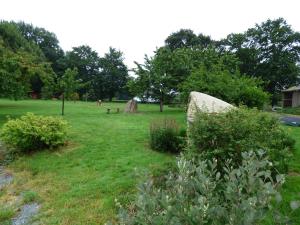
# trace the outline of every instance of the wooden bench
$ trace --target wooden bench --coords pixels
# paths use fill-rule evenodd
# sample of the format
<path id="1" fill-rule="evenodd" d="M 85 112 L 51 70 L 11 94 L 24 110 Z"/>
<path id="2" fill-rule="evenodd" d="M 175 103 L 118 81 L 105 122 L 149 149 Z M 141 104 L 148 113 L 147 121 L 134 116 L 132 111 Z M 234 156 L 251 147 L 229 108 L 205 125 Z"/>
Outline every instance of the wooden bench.
<path id="1" fill-rule="evenodd" d="M 111 110 L 110 108 L 107 108 L 107 114 L 110 114 Z M 116 108 L 116 113 L 119 113 L 120 111 L 120 109 L 118 108 Z"/>

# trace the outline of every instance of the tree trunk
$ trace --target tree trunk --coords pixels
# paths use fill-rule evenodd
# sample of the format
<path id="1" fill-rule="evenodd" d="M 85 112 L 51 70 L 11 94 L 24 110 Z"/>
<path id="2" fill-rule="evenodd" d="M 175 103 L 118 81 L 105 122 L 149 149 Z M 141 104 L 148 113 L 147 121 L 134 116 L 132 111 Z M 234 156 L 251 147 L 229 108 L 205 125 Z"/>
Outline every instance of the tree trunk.
<path id="1" fill-rule="evenodd" d="M 163 108 L 164 96 L 163 92 L 161 90 L 161 94 L 160 92 L 161 96 L 160 97 L 160 112 L 163 112 Z"/>
<path id="2" fill-rule="evenodd" d="M 63 92 L 62 97 L 62 116 L 64 116 L 64 105 L 65 97 Z"/>
<path id="3" fill-rule="evenodd" d="M 163 100 L 161 98 L 160 103 L 160 112 L 163 112 Z"/>
<path id="4" fill-rule="evenodd" d="M 109 102 L 112 102 L 112 98 L 114 97 L 109 97 Z"/>

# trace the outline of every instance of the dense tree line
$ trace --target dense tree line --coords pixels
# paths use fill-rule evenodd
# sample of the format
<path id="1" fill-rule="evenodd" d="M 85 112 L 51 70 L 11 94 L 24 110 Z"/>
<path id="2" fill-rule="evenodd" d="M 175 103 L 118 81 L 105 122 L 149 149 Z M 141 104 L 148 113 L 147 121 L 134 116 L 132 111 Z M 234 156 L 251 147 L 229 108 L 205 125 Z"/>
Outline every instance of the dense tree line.
<path id="1" fill-rule="evenodd" d="M 118 96 L 128 96 L 128 90 L 132 96 L 138 96 L 143 100 L 153 99 L 160 102 L 162 112 L 164 104 L 177 100 L 186 103 L 188 93 L 195 90 L 210 94 L 232 103 L 261 107 L 269 99 L 273 105 L 279 100 L 279 94 L 281 90 L 297 83 L 299 78 L 300 34 L 291 28 L 284 19 L 280 18 L 275 20 L 268 20 L 249 29 L 245 33 L 231 34 L 224 39 L 217 41 L 201 33 L 197 34 L 188 29 L 182 29 L 173 33 L 166 38 L 164 46 L 157 49 L 152 57 L 146 56 L 143 63 L 135 62 L 136 66 L 133 70 L 137 76 L 133 77 L 128 77 L 128 69 L 124 62 L 123 53 L 115 48 L 110 47 L 108 52 L 101 57 L 90 47 L 86 45 L 78 46 L 67 52 L 63 51 L 55 34 L 44 29 L 22 22 L 0 22 L 0 97 L 22 98 L 32 92 L 37 93 L 41 97 L 47 98 L 62 95 L 59 82 L 67 69 L 77 69 L 75 81 L 82 84 L 76 91 L 81 99 L 112 99 Z"/>
<path id="2" fill-rule="evenodd" d="M 220 41 L 218 44 L 220 51 L 231 52 L 237 56 L 240 62 L 239 66 L 241 73 L 254 77 L 259 77 L 264 81 L 263 88 L 272 95 L 272 102 L 274 105 L 277 101 L 281 90 L 297 83 L 300 70 L 299 66 L 300 56 L 300 33 L 293 31 L 291 27 L 283 18 L 280 18 L 275 20 L 268 20 L 259 25 L 259 24 L 243 33 L 239 34 L 229 34 L 226 39 Z"/>
<path id="3" fill-rule="evenodd" d="M 167 102 L 180 96 L 182 101 L 186 101 L 188 93 L 195 90 L 213 95 L 234 104 L 245 104 L 249 106 L 261 107 L 269 99 L 272 104 L 276 104 L 279 99 L 281 90 L 292 85 L 297 84 L 299 77 L 300 33 L 293 31 L 284 19 L 280 18 L 275 20 L 268 20 L 261 24 L 249 29 L 245 32 L 240 34 L 230 34 L 225 39 L 218 41 L 213 40 L 208 36 L 202 34 L 196 35 L 192 30 L 186 29 L 182 29 L 168 36 L 165 41 L 165 45 L 157 49 L 153 57 L 146 57 L 144 64 L 136 63 L 136 70 L 137 78 L 129 81 L 128 86 L 130 91 L 136 95 L 137 94 L 142 98 L 153 98 L 161 103 L 161 111 L 164 102 Z"/>
<path id="4" fill-rule="evenodd" d="M 0 27 L 0 97 L 9 97 L 17 99 L 27 95 L 32 89 L 31 84 L 39 86 L 40 92 L 45 96 L 51 95 L 51 88 L 54 83 L 54 73 L 50 64 L 39 47 L 33 43 L 26 40 L 15 24 L 6 22 L 1 22 Z M 41 82 L 44 85 L 40 85 Z"/>
<path id="5" fill-rule="evenodd" d="M 108 52 L 102 58 L 91 47 L 84 45 L 75 47 L 70 51 L 64 53 L 55 34 L 44 29 L 22 22 L 14 22 L 0 21 L 0 97 L 9 97 L 17 99 L 27 97 L 30 93 L 34 93 L 39 97 L 47 98 L 58 97 L 63 93 L 60 87 L 60 83 L 66 72 L 75 69 L 77 72 L 73 80 L 82 84 L 74 91 L 78 93 L 80 98 L 93 100 L 106 98 L 110 100 L 114 97 L 118 96 L 126 91 L 126 85 L 128 77 L 128 70 L 124 62 L 123 53 L 115 48 L 110 47 Z M 71 98 L 71 93 L 65 97 Z"/>

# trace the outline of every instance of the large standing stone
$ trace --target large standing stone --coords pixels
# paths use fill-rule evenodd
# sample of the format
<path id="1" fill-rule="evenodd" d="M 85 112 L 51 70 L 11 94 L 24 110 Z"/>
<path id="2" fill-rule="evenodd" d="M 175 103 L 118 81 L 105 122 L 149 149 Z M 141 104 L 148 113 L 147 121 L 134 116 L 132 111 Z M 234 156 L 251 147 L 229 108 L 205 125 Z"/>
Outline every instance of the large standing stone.
<path id="1" fill-rule="evenodd" d="M 230 109 L 234 108 L 234 106 L 226 102 L 212 96 L 203 93 L 197 92 L 196 93 L 195 91 L 190 93 L 188 106 L 187 117 L 188 123 L 192 123 L 194 121 L 195 115 L 198 111 L 200 111 L 210 113 L 216 113 L 225 112 Z"/>
<path id="2" fill-rule="evenodd" d="M 133 100 L 129 100 L 126 105 L 124 112 L 127 113 L 136 113 L 137 111 L 137 101 L 136 101 L 132 99 Z"/>

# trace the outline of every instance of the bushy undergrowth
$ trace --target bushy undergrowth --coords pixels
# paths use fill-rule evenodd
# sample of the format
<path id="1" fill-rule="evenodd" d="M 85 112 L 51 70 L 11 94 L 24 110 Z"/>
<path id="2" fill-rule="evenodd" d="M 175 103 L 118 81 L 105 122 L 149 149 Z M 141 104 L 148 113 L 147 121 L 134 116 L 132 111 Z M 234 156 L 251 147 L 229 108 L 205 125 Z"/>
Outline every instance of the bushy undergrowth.
<path id="1" fill-rule="evenodd" d="M 276 189 L 276 187 L 284 182 L 284 177 L 278 175 L 276 181 L 272 180 L 271 173 L 267 168 L 270 162 L 261 154 L 256 154 L 250 151 L 242 153 L 242 159 L 241 164 L 236 168 L 232 168 L 230 160 L 224 161 L 223 176 L 218 172 L 216 160 L 206 161 L 197 161 L 187 160 L 182 156 L 177 163 L 177 171 L 168 175 L 164 186 L 160 187 L 155 186 L 151 179 L 141 185 L 139 188 L 136 200 L 129 211 L 121 207 L 119 217 L 119 224 L 123 224 L 132 225 L 136 224 L 143 225 L 153 224 L 158 225 L 163 225 L 167 224 L 172 225 L 183 224 L 187 225 L 198 224 L 234 224 L 257 224 L 263 220 L 268 213 L 267 209 L 271 207 L 271 200 L 276 195 L 278 200 L 282 199 Z"/>
<path id="2" fill-rule="evenodd" d="M 163 119 L 165 120 L 161 120 L 153 121 L 150 125 L 150 144 L 151 148 L 155 150 L 168 152 L 177 153 L 181 151 L 184 148 L 185 144 L 185 139 L 186 134 L 185 130 L 180 129 L 179 125 L 177 124 L 175 120 L 171 119 Z"/>
<path id="3" fill-rule="evenodd" d="M 242 108 L 232 110 L 226 113 L 210 114 L 199 112 L 189 130 L 187 151 L 184 151 L 177 162 L 177 168 L 157 182 L 156 178 L 151 177 L 139 187 L 135 201 L 126 209 L 120 205 L 119 224 L 133 225 L 153 224 L 158 225 L 168 224 L 172 225 L 183 224 L 213 224 L 217 225 L 226 224 L 268 224 L 271 219 L 271 224 L 284 224 L 288 223 L 288 218 L 281 215 L 274 205 L 274 199 L 278 202 L 282 199 L 277 190 L 284 181 L 284 176 L 278 174 L 287 172 L 287 161 L 295 143 L 280 126 L 278 120 L 269 114 L 258 111 Z M 299 206 L 299 201 L 290 204 L 292 211 Z M 166 125 L 162 128 L 170 126 Z"/>
<path id="4" fill-rule="evenodd" d="M 11 119 L 6 123 L 4 125 L 1 131 L 1 139 L 6 145 L 15 149 L 15 151 L 25 152 L 33 150 L 39 150 L 45 148 L 54 148 L 65 143 L 66 136 L 67 132 L 67 122 L 60 118 L 53 117 L 49 116 L 38 116 L 31 113 L 27 113 L 27 114 L 18 119 Z"/>
<path id="5" fill-rule="evenodd" d="M 224 163 L 227 159 L 232 159 L 233 165 L 239 165 L 242 160 L 242 152 L 252 150 L 262 149 L 265 150 L 275 169 L 282 173 L 286 173 L 287 171 L 288 160 L 291 152 L 294 146 L 294 141 L 281 127 L 277 118 L 275 118 L 268 113 L 264 113 L 254 109 L 248 109 L 242 108 L 240 109 L 234 109 L 226 113 L 213 114 L 209 114 L 202 112 L 198 113 L 194 122 L 190 127 L 189 131 L 190 145 L 190 150 L 193 156 L 201 155 L 201 158 L 210 160 L 215 157 L 218 161 L 219 167 L 223 169 Z"/>

